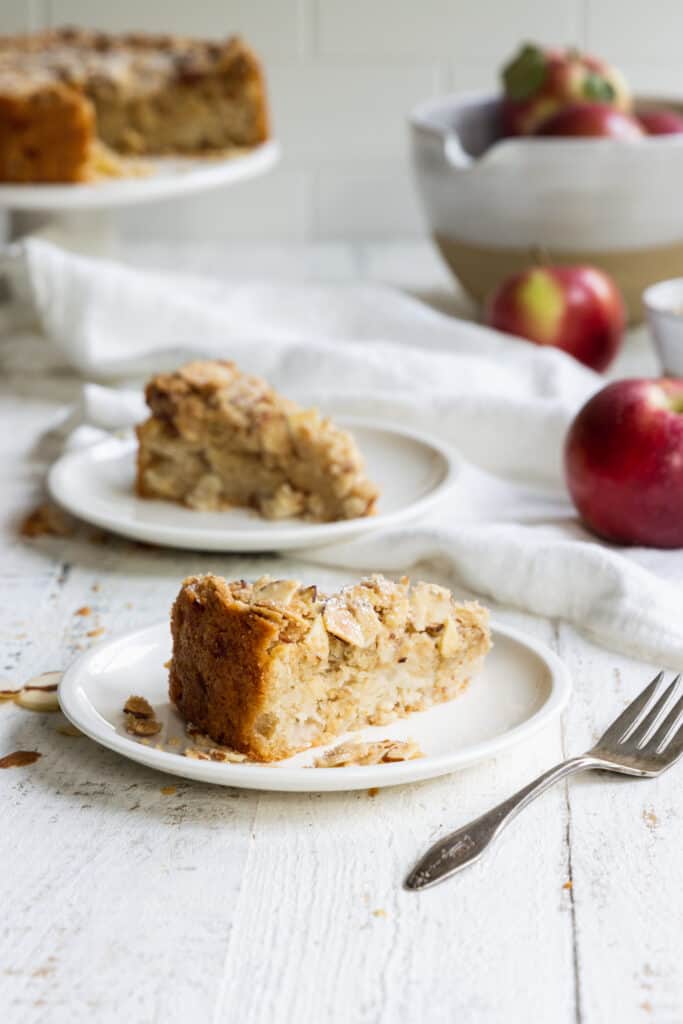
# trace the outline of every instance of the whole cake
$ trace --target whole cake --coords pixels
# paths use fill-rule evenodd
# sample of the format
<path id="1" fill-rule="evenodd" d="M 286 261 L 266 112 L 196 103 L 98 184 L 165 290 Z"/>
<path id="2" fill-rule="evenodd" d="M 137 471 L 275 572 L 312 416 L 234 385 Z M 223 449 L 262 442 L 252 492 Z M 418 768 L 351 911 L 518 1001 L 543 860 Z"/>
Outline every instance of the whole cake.
<path id="1" fill-rule="evenodd" d="M 170 697 L 185 720 L 215 740 L 260 761 L 279 760 L 306 748 L 326 743 L 345 732 L 387 722 L 456 697 L 477 670 L 490 646 L 487 611 L 476 603 L 457 603 L 447 589 L 423 581 L 411 586 L 406 578 L 397 583 L 375 575 L 329 596 L 291 580 L 258 579 L 254 584 L 207 575 L 185 580 L 173 606 L 171 624 L 173 643 L 169 688 Z"/>
<path id="2" fill-rule="evenodd" d="M 199 510 L 221 510 L 235 505 L 253 507 L 267 518 L 301 517 L 318 521 L 342 520 L 373 514 L 378 491 L 365 474 L 364 463 L 352 436 L 312 409 L 305 409 L 276 393 L 263 379 L 242 373 L 229 361 L 193 361 L 175 372 L 154 377 L 146 387 L 146 400 L 153 414 L 137 428 L 138 448 L 137 491 L 141 497 L 173 500 Z"/>
<path id="3" fill-rule="evenodd" d="M 90 179 L 97 169 L 98 143 L 122 154 L 200 154 L 256 145 L 268 137 L 268 116 L 264 78 L 260 63 L 248 46 L 236 36 L 223 42 L 200 41 L 181 37 L 137 34 L 116 35 L 77 29 L 65 29 L 0 39 L 0 182 L 76 182 Z"/>

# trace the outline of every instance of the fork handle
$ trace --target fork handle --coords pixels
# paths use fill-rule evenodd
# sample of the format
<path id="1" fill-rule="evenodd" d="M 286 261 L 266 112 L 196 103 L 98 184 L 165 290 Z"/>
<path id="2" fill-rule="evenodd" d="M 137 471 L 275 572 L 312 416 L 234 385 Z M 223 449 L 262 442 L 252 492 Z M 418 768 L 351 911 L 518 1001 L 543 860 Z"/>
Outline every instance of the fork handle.
<path id="1" fill-rule="evenodd" d="M 567 760 L 553 767 L 513 795 L 469 824 L 451 833 L 432 846 L 412 870 L 405 882 L 405 887 L 414 890 L 420 890 L 445 879 L 466 866 L 478 860 L 484 851 L 510 821 L 529 803 L 556 782 L 576 772 L 600 766 L 599 760 L 588 754 Z"/>

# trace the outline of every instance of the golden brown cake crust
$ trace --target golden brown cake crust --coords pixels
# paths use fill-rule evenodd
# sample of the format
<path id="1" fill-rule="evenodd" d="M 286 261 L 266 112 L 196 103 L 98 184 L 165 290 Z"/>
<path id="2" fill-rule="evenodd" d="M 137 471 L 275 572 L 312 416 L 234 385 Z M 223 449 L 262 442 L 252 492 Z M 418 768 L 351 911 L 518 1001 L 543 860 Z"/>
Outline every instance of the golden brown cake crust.
<path id="1" fill-rule="evenodd" d="M 180 36 L 133 33 L 119 35 L 76 29 L 65 29 L 0 39 L 0 181 L 82 181 L 92 176 L 95 137 L 116 152 L 137 154 L 172 153 L 198 154 L 254 146 L 269 137 L 268 110 L 264 77 L 258 58 L 238 36 L 222 42 L 196 40 Z"/>
<path id="2" fill-rule="evenodd" d="M 169 696 L 187 722 L 195 725 L 217 742 L 258 758 L 261 751 L 252 741 L 253 723 L 259 714 L 264 701 L 266 659 L 268 648 L 278 635 L 277 625 L 236 602 L 225 581 L 213 576 L 208 583 L 195 578 L 186 580 L 173 606 L 171 624 L 174 641 L 174 652 L 169 674 Z"/>
<path id="3" fill-rule="evenodd" d="M 199 510 L 218 511 L 235 506 L 250 506 L 271 519 L 298 517 L 318 521 L 342 520 L 374 514 L 379 489 L 366 476 L 363 459 L 350 433 L 340 429 L 314 409 L 305 409 L 277 393 L 263 379 L 240 372 L 231 361 L 197 361 L 188 364 L 174 373 L 158 375 L 147 384 L 146 399 L 153 415 L 138 427 L 137 489 L 139 496 L 177 501 Z"/>
<path id="4" fill-rule="evenodd" d="M 252 584 L 208 575 L 186 579 L 172 609 L 173 655 L 170 666 L 169 694 L 184 719 L 213 740 L 259 761 L 278 760 L 368 725 L 382 725 L 410 713 L 453 698 L 466 686 L 490 646 L 487 611 L 475 603 L 456 603 L 446 589 L 427 583 L 392 582 L 376 575 L 329 596 L 291 580 L 259 579 Z"/>
<path id="5" fill-rule="evenodd" d="M 0 92 L 0 181 L 33 182 L 75 181 L 82 179 L 89 160 L 94 130 L 94 110 L 89 100 L 78 92 L 60 83 L 52 83 L 23 96 Z"/>

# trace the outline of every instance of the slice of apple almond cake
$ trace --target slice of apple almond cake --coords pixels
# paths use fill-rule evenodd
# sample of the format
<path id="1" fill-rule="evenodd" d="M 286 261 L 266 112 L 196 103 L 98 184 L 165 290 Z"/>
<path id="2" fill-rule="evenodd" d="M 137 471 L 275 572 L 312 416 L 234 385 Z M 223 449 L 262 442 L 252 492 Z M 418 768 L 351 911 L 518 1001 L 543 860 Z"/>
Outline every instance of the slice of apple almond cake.
<path id="1" fill-rule="evenodd" d="M 259 761 L 279 760 L 309 747 L 325 744 L 346 732 L 382 724 L 449 700 L 461 692 L 479 667 L 491 644 L 487 611 L 475 602 L 457 603 L 447 589 L 424 581 L 411 586 L 406 577 L 395 583 L 376 574 L 328 596 L 312 586 L 264 577 L 252 583 L 205 575 L 185 579 L 172 610 L 173 655 L 170 664 L 170 697 L 183 717 L 214 740 Z"/>
<path id="2" fill-rule="evenodd" d="M 173 373 L 156 375 L 146 387 L 146 399 L 152 414 L 138 429 L 137 489 L 139 496 L 177 501 L 197 510 L 220 510 L 235 506 L 251 506 L 268 519 L 299 517 L 316 521 L 344 520 L 373 514 L 379 491 L 366 475 L 363 458 L 351 434 L 341 429 L 314 409 L 306 409 L 277 393 L 263 379 L 240 372 L 232 362 L 220 361 L 193 361 Z"/>

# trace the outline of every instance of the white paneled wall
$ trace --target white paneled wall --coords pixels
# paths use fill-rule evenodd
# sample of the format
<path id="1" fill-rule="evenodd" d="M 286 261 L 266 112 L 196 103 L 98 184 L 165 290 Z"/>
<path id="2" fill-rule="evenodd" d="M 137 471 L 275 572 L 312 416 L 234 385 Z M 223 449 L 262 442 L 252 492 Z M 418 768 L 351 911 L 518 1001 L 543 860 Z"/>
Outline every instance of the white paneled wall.
<path id="1" fill-rule="evenodd" d="M 263 57 L 269 78 L 275 128 L 285 153 L 279 167 L 265 178 L 184 201 L 121 212 L 124 233 L 137 237 L 182 237 L 307 239 L 408 237 L 421 233 L 422 225 L 408 163 L 406 112 L 418 101 L 441 91 L 494 88 L 499 64 L 523 39 L 583 45 L 621 65 L 637 90 L 683 95 L 683 65 L 680 59 L 683 34 L 683 0 L 222 0 L 0 0 L 0 33 L 46 25 L 79 24 L 114 30 L 143 29 L 222 37 L 236 30 L 244 34 Z"/>

